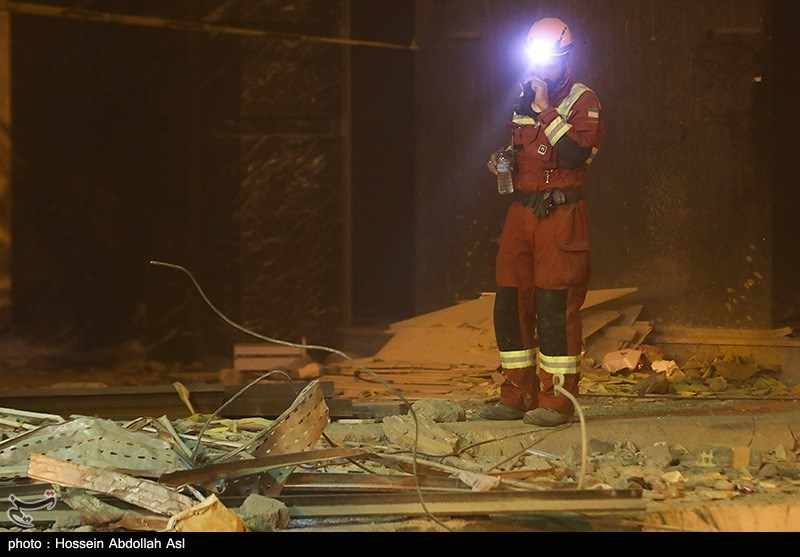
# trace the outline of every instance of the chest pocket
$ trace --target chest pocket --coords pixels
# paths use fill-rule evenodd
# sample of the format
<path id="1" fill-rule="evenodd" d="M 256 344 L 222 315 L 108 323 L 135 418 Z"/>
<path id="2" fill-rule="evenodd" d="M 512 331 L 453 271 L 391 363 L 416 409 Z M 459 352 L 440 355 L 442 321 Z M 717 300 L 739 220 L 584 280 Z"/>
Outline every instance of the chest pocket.
<path id="1" fill-rule="evenodd" d="M 533 155 L 542 162 L 551 162 L 554 158 L 555 149 L 550 144 L 543 132 L 538 139 L 531 143 L 530 149 Z"/>
<path id="2" fill-rule="evenodd" d="M 527 159 L 537 161 L 538 165 L 542 165 L 546 166 L 555 162 L 555 150 L 548 140 L 541 126 L 527 125 L 519 128 L 515 134 L 515 150 L 518 154 L 522 152 Z"/>

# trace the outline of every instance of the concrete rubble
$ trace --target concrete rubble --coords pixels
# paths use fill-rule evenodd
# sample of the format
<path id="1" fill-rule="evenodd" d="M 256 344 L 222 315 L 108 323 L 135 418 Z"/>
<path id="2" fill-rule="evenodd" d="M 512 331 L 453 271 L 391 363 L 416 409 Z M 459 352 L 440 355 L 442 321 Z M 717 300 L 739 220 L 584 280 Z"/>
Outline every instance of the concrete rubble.
<path id="1" fill-rule="evenodd" d="M 210 531 L 255 532 L 344 528 L 345 517 L 355 530 L 385 529 L 391 521 L 398 527 L 458 531 L 469 527 L 464 515 L 514 515 L 530 521 L 542 516 L 582 516 L 587 529 L 600 527 L 593 517 L 622 530 L 800 531 L 800 447 L 796 440 L 800 432 L 800 387 L 783 381 L 780 366 L 759 362 L 755 356 L 722 350 L 680 359 L 649 339 L 655 328 L 639 318 L 643 307 L 618 300 L 636 289 L 591 292 L 583 311 L 587 351 L 580 385 L 582 420 L 547 430 L 517 422 L 488 422 L 478 417 L 480 407 L 497 399 L 500 381 L 490 319 L 492 295 L 393 325 L 394 336 L 376 355 L 353 362 L 336 361 L 325 363 L 280 415 L 271 420 L 259 415 L 234 419 L 195 410 L 191 390 L 176 382 L 175 388 L 188 413 L 188 418 L 147 417 L 123 421 L 76 415 L 67 417 L 6 408 L 0 409 L 0 488 L 11 503 L 21 505 L 43 499 L 54 507 L 30 511 L 28 524 L 13 521 L 11 513 L 2 525 L 10 530 L 97 531 Z M 337 420 L 330 416 L 331 393 L 358 401 L 359 418 Z M 238 364 L 238 381 L 247 380 L 251 364 Z M 259 358 L 274 357 L 257 346 L 251 352 Z M 387 379 L 395 393 L 374 379 L 371 373 Z M 432 501 L 433 513 L 418 504 L 420 499 Z"/>

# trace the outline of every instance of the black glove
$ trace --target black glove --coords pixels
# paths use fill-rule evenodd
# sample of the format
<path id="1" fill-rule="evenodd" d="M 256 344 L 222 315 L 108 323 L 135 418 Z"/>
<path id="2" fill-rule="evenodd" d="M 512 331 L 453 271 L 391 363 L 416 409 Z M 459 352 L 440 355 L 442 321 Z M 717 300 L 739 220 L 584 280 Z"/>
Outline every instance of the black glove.
<path id="1" fill-rule="evenodd" d="M 543 192 L 537 196 L 535 205 L 531 207 L 535 216 L 539 219 L 543 219 L 547 217 L 555 204 L 553 193 L 549 190 Z"/>
<path id="2" fill-rule="evenodd" d="M 530 82 L 527 82 L 521 85 L 523 95 L 518 99 L 514 105 L 514 111 L 521 116 L 536 117 L 539 113 L 535 111 L 532 107 L 536 94 L 532 87 Z"/>

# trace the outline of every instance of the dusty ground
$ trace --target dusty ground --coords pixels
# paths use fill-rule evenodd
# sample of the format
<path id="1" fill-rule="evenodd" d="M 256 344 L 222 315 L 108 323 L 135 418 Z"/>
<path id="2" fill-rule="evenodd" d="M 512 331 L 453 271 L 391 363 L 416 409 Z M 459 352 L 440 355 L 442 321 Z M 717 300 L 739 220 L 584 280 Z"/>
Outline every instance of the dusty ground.
<path id="1" fill-rule="evenodd" d="M 642 489 L 650 512 L 657 517 L 655 529 L 706 530 L 715 524 L 746 531 L 748 526 L 735 523 L 739 519 L 752 522 L 760 515 L 792 515 L 784 529 L 800 532 L 800 516 L 794 519 L 795 504 L 800 498 L 800 474 L 795 436 L 800 430 L 800 403 L 791 397 L 692 397 L 650 394 L 643 397 L 584 395 L 579 398 L 587 423 L 588 439 L 592 445 L 589 476 L 592 489 Z M 76 361 L 67 347 L 40 347 L 12 339 L 0 339 L 0 371 L 5 389 L 57 386 L 124 386 L 217 381 L 226 361 L 174 363 L 151 360 L 142 346 L 134 342 Z M 646 525 L 645 516 L 640 514 L 625 516 L 596 516 L 476 517 L 456 519 L 446 517 L 405 519 L 390 517 L 359 520 L 293 520 L 286 532 L 372 531 L 377 532 L 487 532 L 518 531 L 522 532 L 637 531 L 653 527 L 653 521 Z M 458 400 L 467 413 L 465 423 L 441 424 L 467 443 L 532 431 L 522 423 L 490 424 L 476 417 L 481 406 L 494 400 L 489 396 Z M 681 444 L 688 444 L 693 451 L 700 442 L 731 449 L 759 445 L 761 459 L 757 465 L 747 470 L 726 465 L 698 467 L 678 458 Z M 579 425 L 573 424 L 569 430 L 549 434 L 546 442 L 535 446 L 565 458 L 555 469 L 561 478 L 576 473 L 581 446 Z M 383 446 L 387 444 L 380 420 L 358 425 L 330 425 L 332 435 L 348 431 L 349 440 Z M 485 467 L 502 460 L 520 448 L 512 442 L 500 450 L 484 448 L 468 456 Z M 651 447 L 661 443 L 672 455 L 654 457 Z M 725 514 L 734 509 L 736 520 Z"/>

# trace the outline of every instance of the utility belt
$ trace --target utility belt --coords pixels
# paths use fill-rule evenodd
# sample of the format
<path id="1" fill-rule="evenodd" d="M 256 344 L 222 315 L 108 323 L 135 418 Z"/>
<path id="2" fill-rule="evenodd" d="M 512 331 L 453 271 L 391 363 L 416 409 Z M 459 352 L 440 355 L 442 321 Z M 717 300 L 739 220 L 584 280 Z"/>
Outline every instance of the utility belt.
<path id="1" fill-rule="evenodd" d="M 532 209 L 533 213 L 537 218 L 542 219 L 546 217 L 555 207 L 560 205 L 577 203 L 585 198 L 582 190 L 567 190 L 549 189 L 547 190 L 533 193 L 517 192 L 517 199 L 519 203 Z"/>

